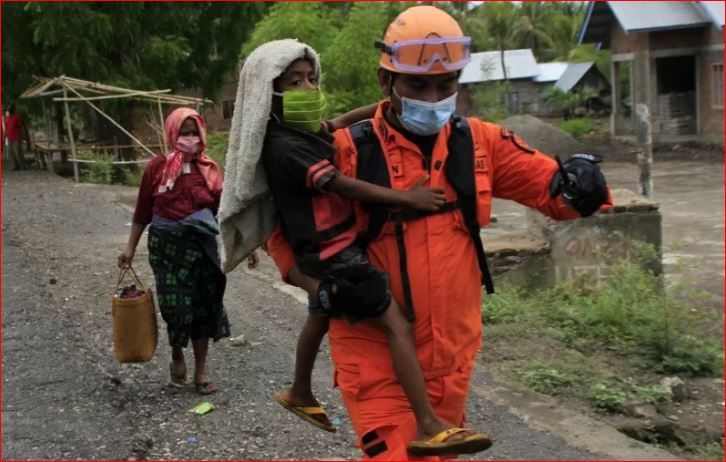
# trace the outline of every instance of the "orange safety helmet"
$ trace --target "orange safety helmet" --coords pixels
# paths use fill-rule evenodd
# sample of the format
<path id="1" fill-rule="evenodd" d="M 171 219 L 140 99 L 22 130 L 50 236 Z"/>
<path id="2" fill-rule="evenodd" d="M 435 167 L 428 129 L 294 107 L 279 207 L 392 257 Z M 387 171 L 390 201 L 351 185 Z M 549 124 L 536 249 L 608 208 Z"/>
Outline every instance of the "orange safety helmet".
<path id="1" fill-rule="evenodd" d="M 457 21 L 444 11 L 433 6 L 426 5 L 412 7 L 404 11 L 389 25 L 383 41 L 376 41 L 375 46 L 381 50 L 380 67 L 396 73 L 433 75 L 462 70 L 470 60 L 470 37 L 465 37 Z"/>

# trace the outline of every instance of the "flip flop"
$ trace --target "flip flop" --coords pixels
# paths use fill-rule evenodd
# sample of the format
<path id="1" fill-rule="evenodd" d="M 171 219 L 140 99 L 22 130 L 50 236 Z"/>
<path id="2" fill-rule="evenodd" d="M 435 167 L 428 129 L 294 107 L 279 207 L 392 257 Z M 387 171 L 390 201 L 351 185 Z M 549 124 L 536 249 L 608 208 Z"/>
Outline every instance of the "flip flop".
<path id="1" fill-rule="evenodd" d="M 214 388 L 210 390 L 209 391 L 206 387 L 210 386 L 211 385 L 215 385 L 211 382 L 207 381 L 208 382 L 195 382 L 195 389 L 198 394 L 203 395 L 209 395 L 217 392 L 219 388 Z"/>
<path id="2" fill-rule="evenodd" d="M 313 417 L 315 415 L 324 415 L 328 417 L 327 413 L 322 406 L 312 406 L 308 407 L 291 405 L 285 398 L 286 392 L 279 392 L 274 395 L 275 400 L 286 409 L 305 420 L 311 424 L 323 430 L 330 432 L 337 432 L 337 427 L 330 425 L 326 425 Z"/>
<path id="3" fill-rule="evenodd" d="M 448 454 L 473 454 L 488 449 L 493 444 L 489 436 L 483 433 L 475 433 L 468 435 L 463 438 L 450 441 L 447 440 L 452 436 L 459 433 L 470 431 L 469 429 L 455 427 L 444 431 L 425 441 L 413 441 L 408 444 L 408 452 L 414 455 L 425 456 L 432 456 Z"/>
<path id="4" fill-rule="evenodd" d="M 187 377 L 187 373 L 186 371 L 182 374 L 177 373 L 173 361 L 169 363 L 170 379 L 170 385 L 177 388 L 183 388 L 191 384 L 191 380 Z"/>

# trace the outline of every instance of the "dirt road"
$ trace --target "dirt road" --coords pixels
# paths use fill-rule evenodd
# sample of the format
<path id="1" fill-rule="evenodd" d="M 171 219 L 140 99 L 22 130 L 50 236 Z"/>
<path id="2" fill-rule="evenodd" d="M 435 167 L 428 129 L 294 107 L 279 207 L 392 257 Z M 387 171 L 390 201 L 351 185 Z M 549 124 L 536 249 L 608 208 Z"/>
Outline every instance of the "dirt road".
<path id="1" fill-rule="evenodd" d="M 360 453 L 352 446 L 354 435 L 336 390 L 331 389 L 331 369 L 327 346 L 323 348 L 315 373 L 314 388 L 342 429 L 338 434 L 322 433 L 283 410 L 270 396 L 287 385 L 291 376 L 295 338 L 306 314 L 299 293 L 280 286 L 268 259 L 258 272 L 237 271 L 230 274 L 225 301 L 235 335 L 245 334 L 246 343 L 239 347 L 226 340 L 212 346 L 210 373 L 222 390 L 210 398 L 217 409 L 206 416 L 194 416 L 186 411 L 202 399 L 191 391 L 167 387 L 168 348 L 163 330 L 155 359 L 144 365 L 119 365 L 112 353 L 109 296 L 116 279 L 115 257 L 127 240 L 134 190 L 126 187 L 79 185 L 41 171 L 14 172 L 2 172 L 2 251 L 3 263 L 2 286 L 2 457 L 6 459 L 146 459 L 359 459 Z M 627 438 L 611 428 L 558 407 L 555 402 L 500 384 L 479 367 L 474 377 L 468 411 L 468 424 L 491 433 L 495 446 L 478 458 L 499 459 L 670 459 L 670 454 Z M 137 253 L 136 266 L 145 282 L 151 283 L 144 237 Z"/>

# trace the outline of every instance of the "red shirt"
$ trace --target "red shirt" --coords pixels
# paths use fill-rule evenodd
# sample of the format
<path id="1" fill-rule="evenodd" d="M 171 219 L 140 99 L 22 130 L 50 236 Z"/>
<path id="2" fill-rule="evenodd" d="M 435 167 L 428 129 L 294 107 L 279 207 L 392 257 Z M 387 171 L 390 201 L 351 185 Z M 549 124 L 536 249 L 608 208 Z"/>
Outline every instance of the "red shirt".
<path id="1" fill-rule="evenodd" d="M 167 219 L 176 221 L 184 218 L 195 212 L 204 208 L 210 208 L 216 216 L 219 207 L 220 195 L 213 195 L 207 187 L 204 179 L 197 167 L 195 162 L 190 162 L 191 172 L 187 174 L 183 174 L 178 177 L 172 189 L 162 193 L 158 192 L 166 160 L 165 156 L 159 155 L 150 161 L 146 166 L 140 187 L 132 222 L 146 225 L 151 222 L 153 213 Z"/>
<path id="2" fill-rule="evenodd" d="M 4 121 L 6 137 L 9 142 L 18 141 L 22 139 L 22 131 L 23 123 L 21 118 L 17 114 L 13 114 L 9 116 L 4 116 Z"/>

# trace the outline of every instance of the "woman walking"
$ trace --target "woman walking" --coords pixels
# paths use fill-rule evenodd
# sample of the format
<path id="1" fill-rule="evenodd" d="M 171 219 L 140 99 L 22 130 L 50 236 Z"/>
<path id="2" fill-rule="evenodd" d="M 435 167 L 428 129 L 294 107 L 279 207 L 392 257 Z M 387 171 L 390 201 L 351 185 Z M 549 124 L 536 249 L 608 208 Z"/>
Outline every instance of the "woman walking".
<path id="1" fill-rule="evenodd" d="M 191 339 L 195 362 L 194 384 L 198 394 L 211 394 L 219 389 L 209 378 L 206 367 L 209 339 L 216 341 L 230 335 L 229 324 L 223 303 L 226 278 L 220 268 L 216 239 L 219 229 L 216 217 L 222 189 L 222 173 L 218 165 L 204 153 L 206 142 L 206 130 L 203 118 L 192 108 L 177 108 L 166 118 L 165 131 L 168 145 L 172 147 L 172 152 L 157 156 L 147 164 L 140 187 L 129 240 L 126 248 L 118 257 L 118 267 L 130 266 L 138 242 L 146 226 L 150 224 L 148 239 L 149 262 L 155 276 L 159 307 L 167 328 L 169 343 L 171 347 L 170 378 L 172 386 L 183 387 L 190 384 L 183 350 Z"/>

